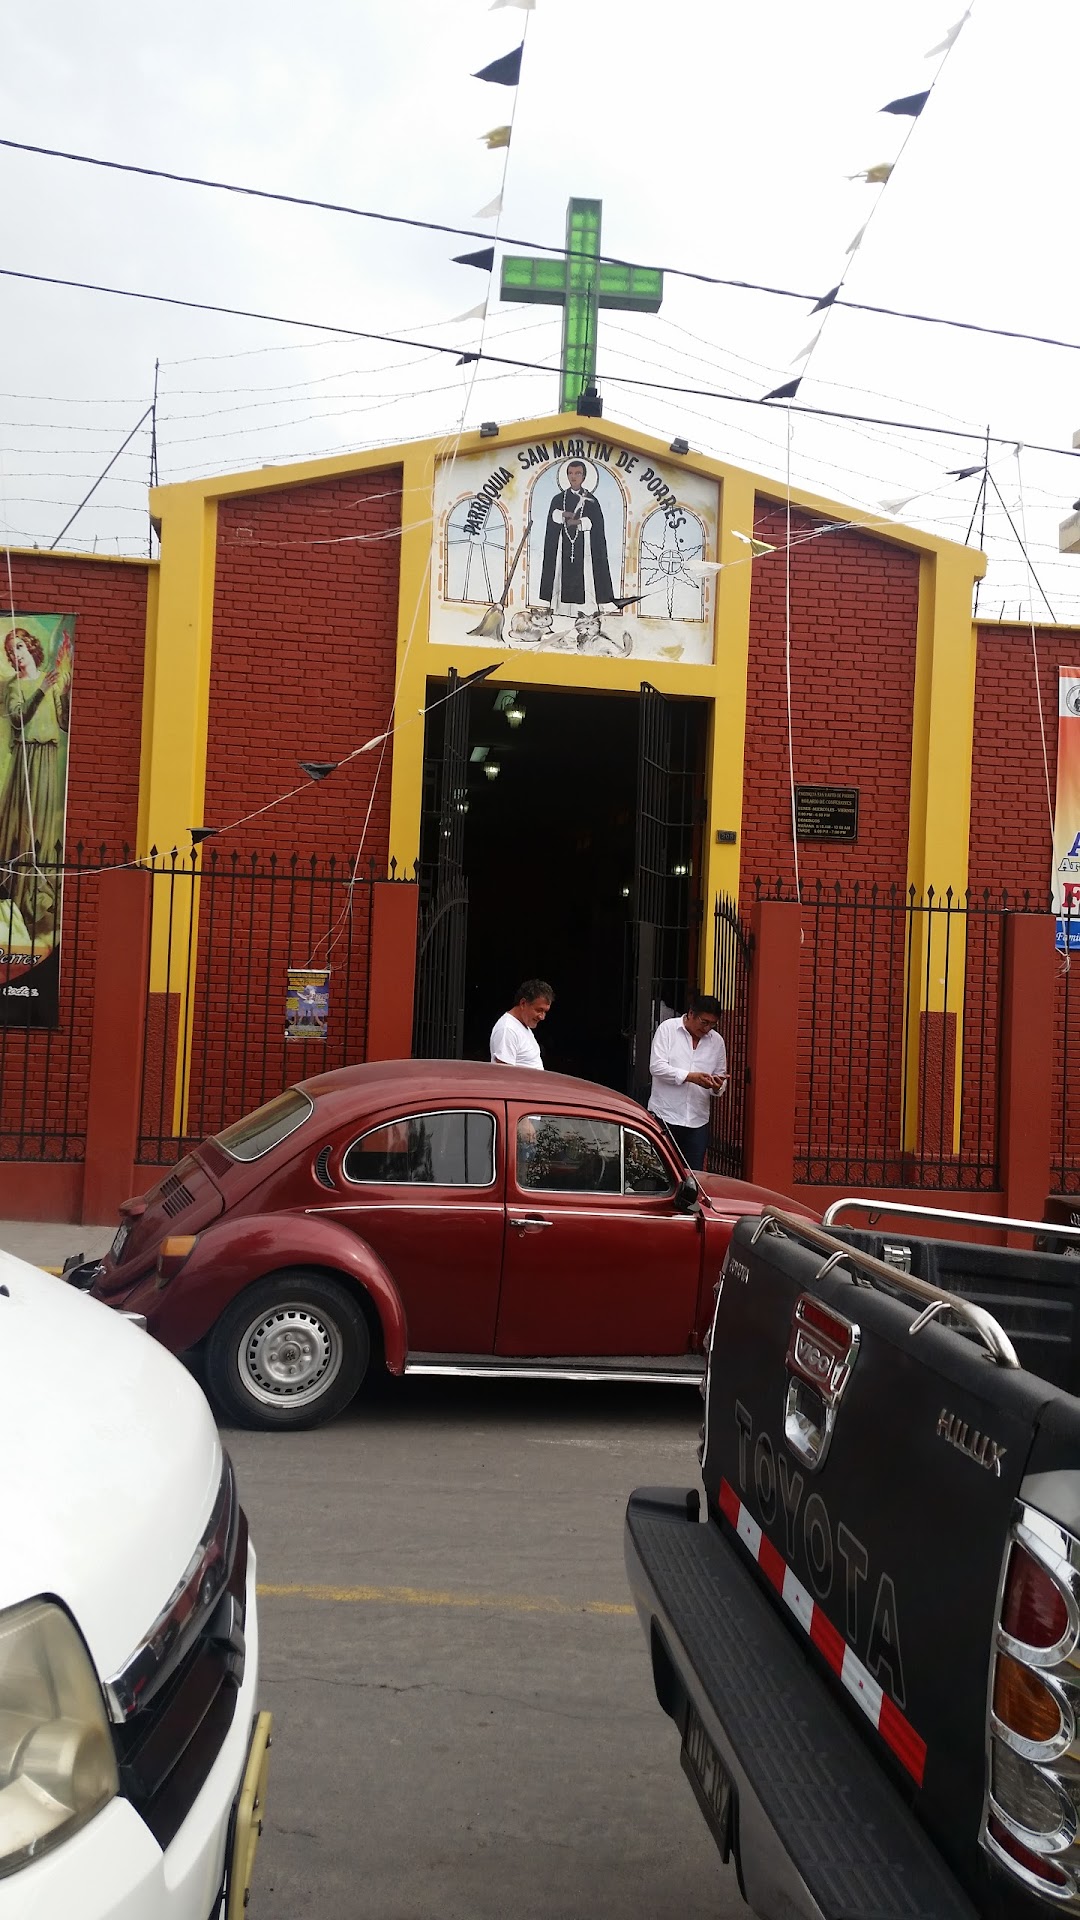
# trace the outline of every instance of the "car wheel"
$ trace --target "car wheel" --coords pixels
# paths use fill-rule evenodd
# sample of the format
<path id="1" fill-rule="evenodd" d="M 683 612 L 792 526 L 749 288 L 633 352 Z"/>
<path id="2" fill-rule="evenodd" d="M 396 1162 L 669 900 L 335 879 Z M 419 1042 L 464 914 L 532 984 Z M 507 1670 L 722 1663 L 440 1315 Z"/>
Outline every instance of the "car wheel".
<path id="1" fill-rule="evenodd" d="M 245 1426 L 276 1430 L 312 1427 L 337 1416 L 354 1396 L 367 1372 L 372 1347 L 367 1321 L 356 1295 L 330 1277 L 297 1269 L 274 1274 L 252 1284 L 230 1304 L 210 1333 L 205 1350 L 208 1390 L 228 1421 Z"/>

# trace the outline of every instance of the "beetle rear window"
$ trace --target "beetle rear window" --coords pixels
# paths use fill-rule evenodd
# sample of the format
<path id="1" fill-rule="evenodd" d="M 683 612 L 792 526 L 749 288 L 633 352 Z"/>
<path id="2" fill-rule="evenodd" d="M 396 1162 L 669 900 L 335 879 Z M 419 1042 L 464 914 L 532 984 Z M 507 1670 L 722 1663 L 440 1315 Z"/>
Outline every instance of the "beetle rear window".
<path id="1" fill-rule="evenodd" d="M 310 1097 L 293 1087 L 215 1135 L 216 1143 L 234 1159 L 241 1162 L 251 1162 L 265 1154 L 299 1128 L 315 1109 Z"/>
<path id="2" fill-rule="evenodd" d="M 403 1117 L 366 1133 L 349 1148 L 341 1165 L 345 1179 L 357 1183 L 426 1184 L 449 1187 L 489 1186 L 494 1182 L 494 1118 L 483 1111 L 444 1111 Z"/>

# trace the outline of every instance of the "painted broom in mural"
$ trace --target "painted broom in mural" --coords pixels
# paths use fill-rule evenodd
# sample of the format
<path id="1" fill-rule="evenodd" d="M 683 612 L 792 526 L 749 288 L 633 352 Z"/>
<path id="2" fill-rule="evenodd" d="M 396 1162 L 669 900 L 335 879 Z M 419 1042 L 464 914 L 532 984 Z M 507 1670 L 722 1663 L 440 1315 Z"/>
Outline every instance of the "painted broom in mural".
<path id="1" fill-rule="evenodd" d="M 505 620 L 507 601 L 515 572 L 533 524 L 531 517 L 527 523 L 506 573 L 504 587 L 499 602 L 490 602 L 478 625 L 468 631 L 468 636 L 490 639 L 496 644 L 502 644 L 505 636 Z"/>

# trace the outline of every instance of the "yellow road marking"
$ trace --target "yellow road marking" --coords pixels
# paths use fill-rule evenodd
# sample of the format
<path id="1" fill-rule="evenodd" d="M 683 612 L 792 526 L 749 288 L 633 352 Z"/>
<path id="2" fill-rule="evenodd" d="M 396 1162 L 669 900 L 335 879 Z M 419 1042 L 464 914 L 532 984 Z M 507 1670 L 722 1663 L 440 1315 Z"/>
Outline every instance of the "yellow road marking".
<path id="1" fill-rule="evenodd" d="M 256 1591 L 261 1598 L 296 1597 L 335 1603 L 377 1603 L 408 1606 L 572 1615 L 583 1613 L 604 1616 L 631 1616 L 635 1610 L 632 1604 L 590 1601 L 575 1605 L 551 1596 L 504 1595 L 421 1589 L 402 1586 L 342 1586 L 307 1584 L 260 1583 Z"/>

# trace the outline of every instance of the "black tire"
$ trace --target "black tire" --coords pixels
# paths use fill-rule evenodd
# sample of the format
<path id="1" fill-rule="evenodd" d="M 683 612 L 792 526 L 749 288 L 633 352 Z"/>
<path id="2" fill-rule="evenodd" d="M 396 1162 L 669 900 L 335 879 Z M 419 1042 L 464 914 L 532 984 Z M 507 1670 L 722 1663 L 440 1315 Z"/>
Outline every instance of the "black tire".
<path id="1" fill-rule="evenodd" d="M 363 1308 L 354 1290 L 322 1273 L 291 1268 L 256 1281 L 233 1300 L 212 1329 L 204 1347 L 208 1390 L 227 1424 L 276 1431 L 311 1428 L 336 1417 L 353 1398 L 364 1380 L 371 1356 L 371 1338 Z"/>

